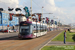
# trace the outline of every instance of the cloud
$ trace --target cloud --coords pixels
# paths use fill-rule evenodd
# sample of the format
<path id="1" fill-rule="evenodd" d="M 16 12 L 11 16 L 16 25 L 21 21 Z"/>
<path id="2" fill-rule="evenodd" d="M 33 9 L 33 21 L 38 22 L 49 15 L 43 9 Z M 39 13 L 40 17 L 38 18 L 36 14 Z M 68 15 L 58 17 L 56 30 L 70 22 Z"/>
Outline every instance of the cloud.
<path id="1" fill-rule="evenodd" d="M 55 2 L 54 1 L 56 0 L 36 0 L 38 1 L 33 0 L 32 2 L 33 4 L 32 5 L 33 13 L 40 13 L 41 12 L 42 14 L 42 5 L 44 8 L 43 9 L 43 13 L 54 13 L 51 15 L 54 15 L 50 17 L 50 18 L 54 18 L 52 17 L 55 16 L 56 19 L 59 15 L 59 19 L 62 21 L 66 18 L 68 17 L 65 17 L 66 13 L 64 11 L 66 10 L 64 8 L 60 8 L 55 6 Z M 27 0 L 25 3 L 24 1 L 25 5 L 28 5 L 28 7 L 31 6 L 30 3 L 31 2 Z M 48 15 L 44 14 L 42 15 L 45 17 L 49 16 L 48 17 L 50 16 L 47 14 Z M 28 2 L 30 4 L 27 4 Z M 61 0 L 61 1 L 62 1 L 63 0 Z M 27 2 L 27 3 L 26 4 L 26 2 Z M 63 19 L 62 20 L 62 18 L 63 18 Z"/>
<path id="2" fill-rule="evenodd" d="M 44 8 L 43 9 L 43 13 L 53 13 L 51 16 L 50 14 L 50 18 L 53 18 L 54 15 L 56 19 L 57 18 L 61 21 L 63 22 L 61 23 L 66 23 L 67 24 L 75 21 L 74 19 L 75 14 L 74 16 L 75 13 L 74 12 L 75 7 L 70 7 L 72 8 L 67 7 L 69 8 L 65 7 L 67 8 L 61 7 L 57 7 L 55 3 L 55 2 L 64 1 L 66 0 L 32 0 L 32 12 L 35 13 L 42 13 L 42 5 Z M 22 13 L 25 14 L 25 10 L 24 12 L 23 7 L 28 6 L 28 7 L 30 11 L 31 4 L 31 0 L 0 0 L 0 7 L 5 8 L 3 9 L 8 10 L 8 7 L 10 7 L 14 8 L 19 7 L 23 10 Z M 48 17 L 47 16 L 49 17 L 49 15 L 47 14 L 43 14 L 44 17 Z M 72 16 L 73 18 L 71 18 Z M 73 4 L 73 6 L 74 6 L 74 5 Z"/>
<path id="3" fill-rule="evenodd" d="M 14 8 L 18 7 L 19 1 L 17 0 L 0 0 L 0 8 L 2 8 L 7 11 L 8 9 L 8 7 L 13 8 Z"/>
<path id="4" fill-rule="evenodd" d="M 65 1 L 63 0 L 54 0 L 57 1 Z"/>

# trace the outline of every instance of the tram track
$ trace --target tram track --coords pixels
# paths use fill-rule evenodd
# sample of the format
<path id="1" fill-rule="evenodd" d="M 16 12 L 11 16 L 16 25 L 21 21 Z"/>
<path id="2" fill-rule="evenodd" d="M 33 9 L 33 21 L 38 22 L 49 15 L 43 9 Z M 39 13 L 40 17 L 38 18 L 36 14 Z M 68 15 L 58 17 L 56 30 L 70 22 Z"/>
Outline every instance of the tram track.
<path id="1" fill-rule="evenodd" d="M 40 45 L 40 43 L 41 45 L 43 41 L 44 42 L 51 38 L 52 37 L 56 35 L 55 33 L 54 35 L 50 34 L 52 35 L 48 38 L 46 38 L 42 40 L 38 43 L 34 43 L 38 45 L 34 45 L 33 47 L 30 47 L 31 50 L 36 47 Z M 29 49 L 28 48 L 28 50 L 29 50 Z"/>
<path id="2" fill-rule="evenodd" d="M 20 50 L 20 49 L 18 49 L 20 47 L 22 49 L 22 48 L 25 48 L 26 50 L 31 50 L 29 49 L 33 45 L 38 43 L 38 41 L 41 41 L 41 39 L 44 39 L 42 37 L 46 37 L 44 36 L 34 39 L 31 41 L 23 45 L 19 46 L 17 49 L 15 48 L 16 50 Z M 26 49 L 27 47 L 28 49 Z M 25 46 L 25 47 L 22 47 Z M 39 39 L 39 38 L 41 38 Z M 31 46 L 29 47 L 29 46 Z M 49 36 L 49 35 L 48 35 Z M 30 45 L 29 45 L 30 44 Z"/>

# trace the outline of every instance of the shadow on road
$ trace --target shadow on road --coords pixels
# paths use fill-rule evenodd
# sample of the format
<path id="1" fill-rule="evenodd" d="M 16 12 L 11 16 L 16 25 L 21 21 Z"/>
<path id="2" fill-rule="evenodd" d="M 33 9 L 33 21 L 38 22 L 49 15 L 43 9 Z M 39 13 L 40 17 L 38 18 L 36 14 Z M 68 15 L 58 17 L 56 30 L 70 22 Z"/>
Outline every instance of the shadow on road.
<path id="1" fill-rule="evenodd" d="M 75 43 L 75 33 L 72 38 Z"/>
<path id="2" fill-rule="evenodd" d="M 19 36 L 14 36 L 10 37 L 0 38 L 0 40 L 31 40 L 31 38 L 27 38 L 23 39 L 25 38 L 21 39 L 17 37 Z"/>

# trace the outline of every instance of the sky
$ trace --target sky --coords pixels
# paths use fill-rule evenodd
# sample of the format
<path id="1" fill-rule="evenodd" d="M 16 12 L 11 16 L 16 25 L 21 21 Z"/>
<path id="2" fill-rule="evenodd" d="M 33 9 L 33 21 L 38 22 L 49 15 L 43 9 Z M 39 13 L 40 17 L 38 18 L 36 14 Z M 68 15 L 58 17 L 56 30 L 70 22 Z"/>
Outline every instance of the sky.
<path id="1" fill-rule="evenodd" d="M 52 14 L 43 14 L 44 19 L 45 17 L 49 17 L 51 19 L 55 19 L 53 20 L 59 21 L 63 24 L 66 24 L 75 23 L 75 16 L 74 18 L 75 14 L 75 0 L 32 0 L 32 13 L 43 13 L 41 12 L 46 13 L 54 13 Z M 25 14 L 25 11 L 23 9 L 26 5 L 29 9 L 30 11 L 31 4 L 31 0 L 0 0 L 0 8 L 4 8 L 4 10 L 8 11 L 8 7 L 15 8 L 19 7 L 20 9 L 21 7 L 22 11 L 21 13 Z M 15 12 L 15 11 L 16 10 L 12 11 Z M 44 7 L 43 9 L 41 8 Z M 19 13 L 18 11 L 17 13 Z"/>

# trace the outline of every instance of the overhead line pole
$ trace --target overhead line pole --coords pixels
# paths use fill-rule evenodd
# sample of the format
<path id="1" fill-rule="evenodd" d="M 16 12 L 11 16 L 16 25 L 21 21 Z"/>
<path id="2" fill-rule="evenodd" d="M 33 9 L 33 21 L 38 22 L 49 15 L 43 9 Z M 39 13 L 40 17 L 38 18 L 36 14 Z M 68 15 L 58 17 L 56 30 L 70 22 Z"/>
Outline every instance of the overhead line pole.
<path id="1" fill-rule="evenodd" d="M 42 8 L 41 7 L 41 5 L 40 7 L 36 2 L 32 1 L 37 5 L 38 5 L 38 7 Z M 44 8 L 43 10 L 45 10 L 47 12 Z"/>
<path id="2" fill-rule="evenodd" d="M 43 17 L 43 6 L 42 8 L 42 19 Z M 43 18 L 42 21 L 43 23 Z"/>
<path id="3" fill-rule="evenodd" d="M 42 27 L 43 29 L 43 6 L 42 8 Z M 43 31 L 44 30 L 42 30 L 42 31 Z"/>
<path id="4" fill-rule="evenodd" d="M 32 19 L 32 0 L 31 1 L 31 21 Z"/>
<path id="5" fill-rule="evenodd" d="M 50 19 L 50 14 L 54 14 L 53 13 L 49 13 L 49 21 Z M 50 22 L 49 25 L 50 27 Z"/>

